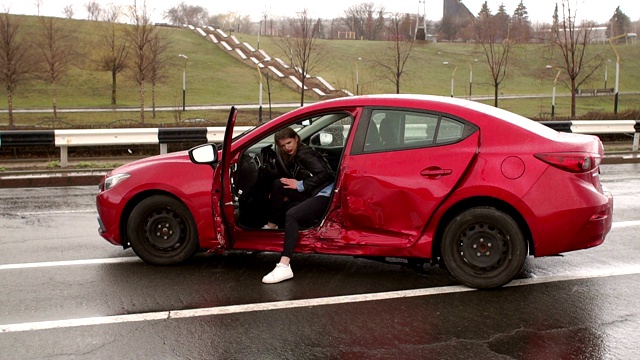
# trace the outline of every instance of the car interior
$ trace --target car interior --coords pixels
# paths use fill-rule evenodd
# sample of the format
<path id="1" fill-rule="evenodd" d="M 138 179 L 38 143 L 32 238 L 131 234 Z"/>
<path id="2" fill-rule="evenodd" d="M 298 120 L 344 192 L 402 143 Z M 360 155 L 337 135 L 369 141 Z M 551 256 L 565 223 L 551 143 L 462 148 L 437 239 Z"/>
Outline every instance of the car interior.
<path id="1" fill-rule="evenodd" d="M 250 229 L 260 229 L 268 220 L 270 213 L 268 200 L 272 184 L 275 179 L 292 176 L 286 168 L 276 149 L 274 138 L 275 131 L 252 144 L 241 154 L 238 164 L 231 168 L 231 185 L 234 200 L 236 223 L 240 227 Z M 354 120 L 350 113 L 341 112 L 326 114 L 302 120 L 291 125 L 300 137 L 302 142 L 312 147 L 325 157 L 333 171 L 337 173 L 348 135 Z M 318 225 L 322 219 L 318 219 L 312 224 L 308 224 L 308 227 L 313 227 Z"/>

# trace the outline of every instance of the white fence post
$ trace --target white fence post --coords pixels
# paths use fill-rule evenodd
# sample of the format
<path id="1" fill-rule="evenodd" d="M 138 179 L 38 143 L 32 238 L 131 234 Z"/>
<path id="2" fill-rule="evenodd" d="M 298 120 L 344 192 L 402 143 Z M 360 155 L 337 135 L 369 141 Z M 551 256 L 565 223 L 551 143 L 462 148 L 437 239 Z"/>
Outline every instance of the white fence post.
<path id="1" fill-rule="evenodd" d="M 63 167 L 67 167 L 68 165 L 68 146 L 64 145 L 61 145 L 60 148 L 60 166 Z"/>
<path id="2" fill-rule="evenodd" d="M 638 151 L 639 143 L 639 141 L 640 133 L 636 132 L 634 135 L 634 137 L 632 149 L 634 151 Z"/>
<path id="3" fill-rule="evenodd" d="M 161 143 L 160 146 L 160 154 L 166 154 L 168 151 L 168 144 L 166 143 Z"/>

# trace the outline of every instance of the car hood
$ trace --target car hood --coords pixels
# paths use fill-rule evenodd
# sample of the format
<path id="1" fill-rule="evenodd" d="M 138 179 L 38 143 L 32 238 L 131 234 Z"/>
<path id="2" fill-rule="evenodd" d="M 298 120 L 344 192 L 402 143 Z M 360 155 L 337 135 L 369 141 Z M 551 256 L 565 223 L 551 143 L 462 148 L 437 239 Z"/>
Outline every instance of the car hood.
<path id="1" fill-rule="evenodd" d="M 122 173 L 127 173 L 134 172 L 139 169 L 144 168 L 151 166 L 156 166 L 161 165 L 165 163 L 171 163 L 184 162 L 191 163 L 187 150 L 182 151 L 159 155 L 149 157 L 133 161 L 129 163 L 123 165 L 111 171 L 107 176 Z"/>

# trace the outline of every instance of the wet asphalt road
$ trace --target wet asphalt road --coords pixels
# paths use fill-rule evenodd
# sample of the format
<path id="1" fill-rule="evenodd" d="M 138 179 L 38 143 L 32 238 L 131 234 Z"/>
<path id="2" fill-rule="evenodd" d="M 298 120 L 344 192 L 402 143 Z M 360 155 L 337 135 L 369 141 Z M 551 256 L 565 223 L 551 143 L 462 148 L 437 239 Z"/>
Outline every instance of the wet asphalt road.
<path id="1" fill-rule="evenodd" d="M 458 286 L 446 272 L 436 267 L 418 271 L 403 266 L 347 257 L 295 255 L 293 265 L 296 278 L 278 285 L 263 285 L 259 279 L 271 269 L 279 257 L 273 253 L 212 255 L 200 254 L 186 266 L 156 267 L 143 264 L 130 250 L 124 251 L 103 241 L 98 235 L 94 199 L 98 187 L 30 188 L 0 189 L 0 359 L 360 359 L 418 358 L 426 359 L 637 359 L 640 346 L 640 248 L 637 232 L 640 228 L 640 164 L 603 165 L 602 182 L 615 194 L 614 227 L 602 246 L 557 257 L 529 259 L 521 277 L 506 288 L 490 291 L 477 291 Z"/>

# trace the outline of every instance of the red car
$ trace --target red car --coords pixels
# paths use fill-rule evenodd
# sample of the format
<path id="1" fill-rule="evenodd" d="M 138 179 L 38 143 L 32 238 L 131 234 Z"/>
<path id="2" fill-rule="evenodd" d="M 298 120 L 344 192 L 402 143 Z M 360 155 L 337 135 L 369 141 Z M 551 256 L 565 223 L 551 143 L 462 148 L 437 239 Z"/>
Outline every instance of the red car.
<path id="1" fill-rule="evenodd" d="M 303 141 L 325 155 L 338 177 L 325 216 L 302 231 L 296 252 L 349 255 L 381 259 L 402 258 L 418 263 L 429 261 L 444 265 L 459 282 L 478 289 L 503 286 L 519 274 L 528 255 L 540 257 L 601 245 L 612 225 L 613 197 L 600 183 L 599 166 L 604 148 L 597 137 L 556 131 L 518 115 L 480 103 L 445 97 L 413 95 L 381 95 L 352 97 L 326 101 L 296 109 L 232 139 L 236 108 L 231 109 L 223 145 L 205 144 L 186 151 L 151 157 L 116 168 L 102 179 L 97 200 L 101 236 L 116 245 L 132 248 L 147 263 L 163 265 L 184 262 L 201 249 L 213 250 L 282 251 L 284 231 L 262 230 L 269 214 L 266 206 L 271 182 L 285 171 L 274 147 L 273 133 L 287 125 L 295 128 Z"/>

